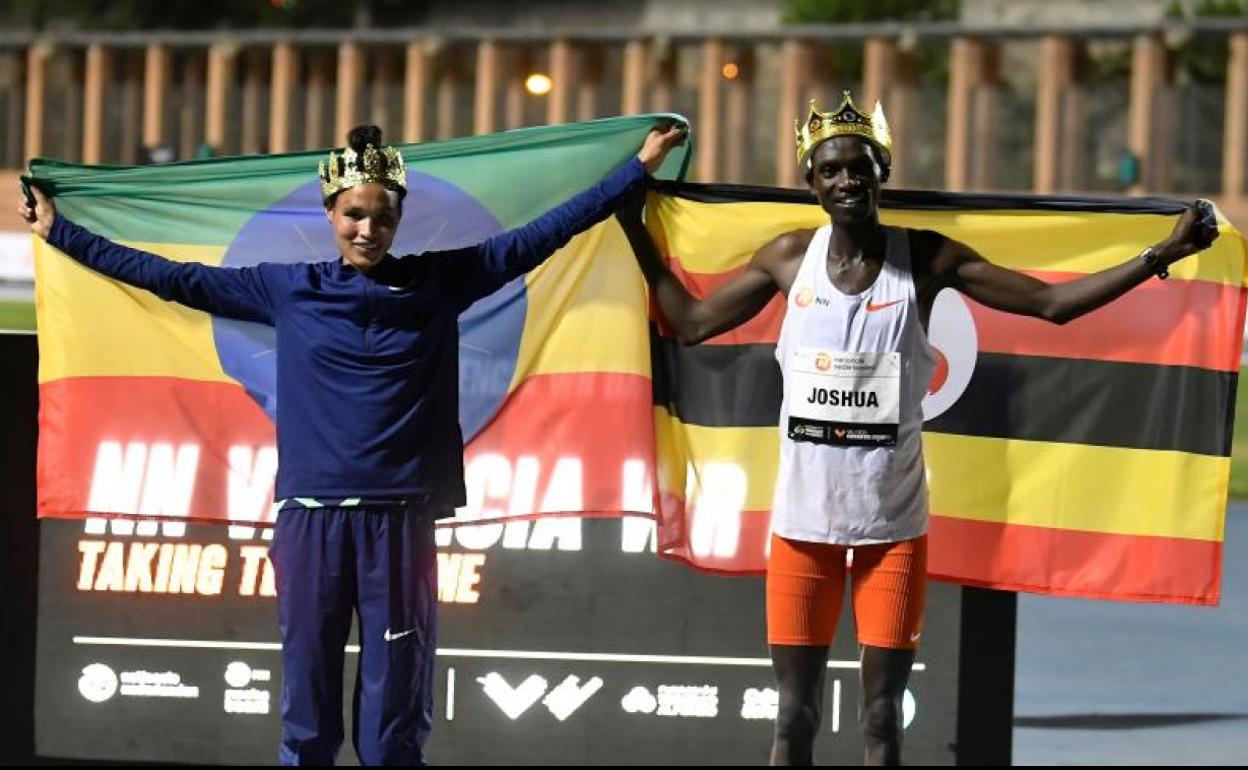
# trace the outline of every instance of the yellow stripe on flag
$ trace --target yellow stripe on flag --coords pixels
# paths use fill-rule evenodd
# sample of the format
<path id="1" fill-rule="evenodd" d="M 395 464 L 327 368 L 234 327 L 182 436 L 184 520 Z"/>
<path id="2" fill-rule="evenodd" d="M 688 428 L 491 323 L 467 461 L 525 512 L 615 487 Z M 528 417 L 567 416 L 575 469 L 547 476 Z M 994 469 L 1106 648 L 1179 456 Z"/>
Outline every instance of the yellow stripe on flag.
<path id="1" fill-rule="evenodd" d="M 647 199 L 647 209 L 658 214 L 659 232 L 653 228 L 660 251 L 677 259 L 686 271 L 713 274 L 738 268 L 747 263 L 757 249 L 779 235 L 792 230 L 817 227 L 827 222 L 827 215 L 815 206 L 762 202 L 724 203 L 711 204 L 651 193 Z"/>
<path id="2" fill-rule="evenodd" d="M 1156 536 L 1221 541 L 1231 459 L 1171 451 L 1149 450 L 924 433 L 932 511 L 954 518 L 1124 535 Z"/>
<path id="3" fill-rule="evenodd" d="M 1221 541 L 1225 511 L 1225 492 L 1230 470 L 1230 459 L 1177 452 L 925 433 L 923 437 L 932 510 L 943 516 L 978 521 L 1134 536 L 1154 536 Z M 777 428 L 709 427 L 684 424 L 661 407 L 655 407 L 656 442 L 662 490 L 683 499 L 688 484 L 686 460 L 699 469 L 710 463 L 733 463 L 745 471 L 750 481 L 745 510 L 770 510 L 780 448 Z"/>
<path id="4" fill-rule="evenodd" d="M 1124 262 L 1169 235 L 1175 220 L 1173 216 L 1148 214 L 1079 213 L 1047 211 L 928 211 L 883 209 L 882 221 L 889 225 L 935 230 L 970 246 L 992 262 L 1012 269 L 1082 273 L 1094 272 Z M 660 228 L 656 234 L 663 252 L 676 258 L 687 272 L 718 274 L 745 265 L 759 247 L 784 232 L 827 224 L 827 214 L 813 205 L 761 202 L 707 203 L 651 194 L 647 204 L 659 214 Z M 1173 265 L 1170 274 L 1179 279 L 1200 279 L 1239 287 L 1245 280 L 1244 238 L 1230 226 L 1222 226 L 1220 239 L 1207 251 Z"/>
<path id="5" fill-rule="evenodd" d="M 774 427 L 709 427 L 682 423 L 662 406 L 656 406 L 654 412 L 656 451 L 660 489 L 681 499 L 688 499 L 690 462 L 695 470 L 715 463 L 727 463 L 735 465 L 744 471 L 749 481 L 742 510 L 770 510 L 773 503 L 773 494 L 779 454 L 779 430 Z M 702 486 L 695 477 L 693 490 L 696 495 Z"/>
<path id="6" fill-rule="evenodd" d="M 511 386 L 512 390 L 526 377 L 539 374 L 593 372 L 632 373 L 648 377 L 651 373 L 645 284 L 623 232 L 612 219 L 579 236 L 527 276 L 527 321 Z"/>
<path id="7" fill-rule="evenodd" d="M 70 377 L 107 376 L 164 376 L 206 381 L 233 382 L 221 368 L 214 342 L 210 315 L 164 301 L 144 290 L 131 288 L 100 275 L 51 248 L 43 239 L 35 239 L 36 295 L 40 340 L 40 383 Z M 225 249 L 219 246 L 137 243 L 128 245 L 181 262 L 199 262 L 217 266 L 224 257 Z"/>

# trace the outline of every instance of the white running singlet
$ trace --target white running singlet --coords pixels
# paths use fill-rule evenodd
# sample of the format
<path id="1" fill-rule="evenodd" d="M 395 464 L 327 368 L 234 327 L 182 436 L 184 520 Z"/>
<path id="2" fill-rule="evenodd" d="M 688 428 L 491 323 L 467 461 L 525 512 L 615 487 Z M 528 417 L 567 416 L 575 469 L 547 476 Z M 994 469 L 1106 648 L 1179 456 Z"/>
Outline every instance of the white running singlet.
<path id="1" fill-rule="evenodd" d="M 928 501 L 921 442 L 922 404 L 936 364 L 922 325 L 911 268 L 908 231 L 886 227 L 885 262 L 875 283 L 860 295 L 847 295 L 833 286 L 826 268 L 831 225 L 824 225 L 813 236 L 788 296 L 787 307 L 776 350 L 785 385 L 779 428 L 781 453 L 774 495 L 772 532 L 787 539 L 852 546 L 908 540 L 927 533 Z"/>

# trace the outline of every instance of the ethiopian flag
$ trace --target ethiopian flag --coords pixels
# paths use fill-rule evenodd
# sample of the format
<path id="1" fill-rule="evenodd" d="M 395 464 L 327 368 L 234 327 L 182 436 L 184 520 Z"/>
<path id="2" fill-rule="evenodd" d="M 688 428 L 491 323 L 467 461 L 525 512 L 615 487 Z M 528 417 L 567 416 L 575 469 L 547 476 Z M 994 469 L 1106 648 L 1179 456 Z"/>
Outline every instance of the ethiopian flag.
<path id="1" fill-rule="evenodd" d="M 241 525 L 268 522 L 277 460 L 274 436 L 276 385 L 274 330 L 266 326 L 211 317 L 102 277 L 36 242 L 36 300 L 40 342 L 40 429 L 37 512 L 42 516 L 105 514 L 227 521 Z M 622 491 L 644 489 L 654 464 L 645 289 L 622 233 L 612 224 L 587 231 L 544 265 L 473 306 L 460 320 L 460 400 L 471 502 L 465 515 L 477 518 L 650 509 L 649 493 L 632 503 Z M 324 260 L 338 256 L 322 207 L 315 152 L 128 168 L 85 167 L 43 160 L 32 163 L 32 175 L 70 219 L 108 238 L 176 260 L 228 266 Z M 408 192 L 393 254 L 465 247 L 526 222 L 590 185 L 637 152 L 658 115 L 516 131 L 438 143 L 400 146 L 408 171 Z M 659 177 L 683 174 L 688 148 L 676 148 Z M 329 405 L 343 420 L 351 420 L 350 404 Z"/>
<path id="2" fill-rule="evenodd" d="M 924 406 L 933 521 L 930 573 L 941 579 L 1011 589 L 1138 600 L 1216 603 L 1233 408 L 1245 303 L 1243 239 L 1225 223 L 1215 247 L 1176 266 L 1169 281 L 1152 281 L 1084 319 L 1060 327 L 990 311 L 950 291 L 938 298 L 929 333 L 943 360 Z M 536 270 L 475 305 L 461 318 L 460 389 L 468 504 L 450 525 L 556 515 L 640 515 L 654 517 L 656 551 L 708 571 L 746 573 L 764 570 L 777 454 L 780 381 L 773 350 L 785 306 L 779 296 L 754 320 L 697 348 L 675 345 L 648 311 L 645 285 L 619 226 L 609 220 L 584 233 Z M 120 516 L 219 521 L 248 526 L 272 521 L 275 375 L 272 328 L 206 316 L 96 275 L 38 241 L 36 246 L 41 399 L 38 504 L 40 516 Z M 320 152 L 127 168 L 86 167 L 36 160 L 31 173 L 69 218 L 107 237 L 175 259 L 225 265 L 324 260 L 336 255 L 314 171 Z M 594 182 L 635 152 L 657 116 L 640 116 L 402 147 L 410 184 L 394 254 L 464 246 L 525 222 Z M 968 243 L 993 261 L 1052 280 L 1066 280 L 1121 262 L 1167 234 L 1182 205 L 1175 201 L 962 196 L 893 191 L 884 197 L 886 224 L 931 228 Z M 648 223 L 673 268 L 697 295 L 711 290 L 742 268 L 755 249 L 778 233 L 827 221 L 807 195 L 793 191 L 679 184 L 687 154 L 671 156 L 662 188 L 650 196 Z"/>

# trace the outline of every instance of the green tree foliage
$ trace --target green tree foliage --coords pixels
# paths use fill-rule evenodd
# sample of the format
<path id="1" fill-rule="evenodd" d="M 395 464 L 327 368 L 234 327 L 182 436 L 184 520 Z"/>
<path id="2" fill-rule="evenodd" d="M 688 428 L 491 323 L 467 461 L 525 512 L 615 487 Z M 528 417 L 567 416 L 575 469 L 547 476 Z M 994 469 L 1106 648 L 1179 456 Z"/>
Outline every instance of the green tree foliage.
<path id="1" fill-rule="evenodd" d="M 241 28 L 272 27 L 332 28 L 352 25 L 363 19 L 375 24 L 412 24 L 420 20 L 425 4 L 419 0 L 211 0 L 207 3 L 203 0 L 9 0 L 6 4 L 10 10 L 29 19 L 36 28 L 70 27 L 100 30 Z"/>
<path id="2" fill-rule="evenodd" d="M 867 2 L 860 0 L 783 0 L 782 13 L 784 21 L 791 24 L 838 23 L 863 23 L 881 21 L 938 21 L 959 19 L 960 0 L 871 0 Z"/>
<path id="3" fill-rule="evenodd" d="M 873 0 L 869 2 L 858 0 L 783 0 L 782 17 L 787 24 L 841 24 L 892 21 L 946 21 L 959 19 L 961 0 Z M 948 44 L 943 41 L 934 43 L 930 41 L 905 56 L 906 62 L 903 66 L 913 67 L 923 80 L 929 82 L 945 82 L 948 72 Z M 860 45 L 845 45 L 822 51 L 821 55 L 837 81 L 847 84 L 861 79 L 863 66 Z"/>
<path id="4" fill-rule="evenodd" d="M 1204 84 L 1223 84 L 1225 80 L 1229 56 L 1229 48 L 1226 36 L 1221 34 L 1198 37 L 1189 41 L 1175 52 L 1176 67 L 1187 74 L 1194 82 Z M 1248 0 L 1202 0 L 1194 5 L 1180 3 L 1175 0 L 1167 10 L 1167 17 L 1173 19 L 1242 17 L 1248 14 Z"/>

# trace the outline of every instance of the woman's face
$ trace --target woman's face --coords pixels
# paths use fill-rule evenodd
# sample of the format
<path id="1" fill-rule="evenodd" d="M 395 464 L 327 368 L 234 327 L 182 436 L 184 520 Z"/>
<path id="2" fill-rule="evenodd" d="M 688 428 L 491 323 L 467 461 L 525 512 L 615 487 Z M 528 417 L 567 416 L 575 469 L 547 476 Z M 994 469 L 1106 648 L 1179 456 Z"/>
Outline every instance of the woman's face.
<path id="1" fill-rule="evenodd" d="M 350 188 L 338 194 L 331 207 L 326 209 L 326 214 L 335 231 L 335 240 L 344 262 L 362 272 L 367 272 L 386 255 L 394 239 L 401 216 L 400 196 L 379 183 L 367 183 Z"/>

